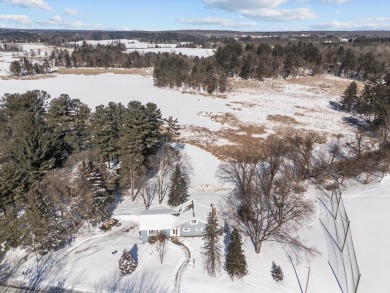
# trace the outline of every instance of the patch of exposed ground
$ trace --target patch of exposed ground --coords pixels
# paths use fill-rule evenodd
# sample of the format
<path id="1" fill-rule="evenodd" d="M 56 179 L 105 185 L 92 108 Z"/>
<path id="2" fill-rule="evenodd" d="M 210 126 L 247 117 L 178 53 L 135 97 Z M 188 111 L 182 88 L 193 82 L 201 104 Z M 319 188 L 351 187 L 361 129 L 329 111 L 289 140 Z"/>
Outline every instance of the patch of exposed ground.
<path id="1" fill-rule="evenodd" d="M 210 94 L 202 92 L 191 90 L 183 90 L 182 92 L 183 94 L 200 95 L 200 96 L 216 98 L 223 99 L 227 99 L 227 95 L 225 94 L 218 93 L 214 94 Z"/>
<path id="2" fill-rule="evenodd" d="M 329 76 L 314 76 L 310 77 L 292 78 L 285 80 L 289 84 L 296 84 L 313 87 L 333 94 L 341 95 L 352 81 L 349 79 L 337 78 Z M 359 86 L 362 87 L 364 83 L 358 82 Z"/>
<path id="3" fill-rule="evenodd" d="M 208 118 L 222 127 L 219 131 L 212 131 L 204 127 L 192 126 L 187 126 L 183 132 L 182 137 L 184 141 L 198 146 L 212 153 L 222 160 L 226 157 L 240 145 L 251 143 L 257 145 L 273 136 L 283 136 L 293 132 L 301 135 L 314 134 L 324 143 L 329 139 L 349 139 L 353 133 L 351 127 L 343 122 L 344 114 L 336 110 L 331 103 L 336 103 L 349 84 L 351 80 L 328 76 L 320 76 L 283 80 L 268 80 L 262 81 L 252 80 L 230 79 L 232 90 L 227 96 L 228 101 L 225 105 L 236 113 L 217 113 L 202 111 L 198 115 Z"/>
<path id="4" fill-rule="evenodd" d="M 0 78 L 4 80 L 33 80 L 44 79 L 53 78 L 57 76 L 54 74 L 35 74 L 37 75 L 19 76 L 1 76 Z"/>
<path id="5" fill-rule="evenodd" d="M 261 153 L 263 144 L 266 141 L 271 141 L 275 139 L 279 139 L 286 140 L 294 135 L 298 135 L 302 137 L 309 136 L 313 138 L 316 143 L 323 144 L 328 140 L 328 134 L 309 130 L 301 129 L 285 126 L 278 127 L 274 132 L 267 135 L 258 136 L 250 134 L 244 131 L 242 132 L 235 132 L 235 130 L 229 130 L 224 128 L 218 131 L 211 131 L 204 127 L 192 126 L 188 126 L 183 129 L 182 141 L 197 146 L 211 153 L 219 159 L 223 161 L 231 157 L 237 152 L 237 148 L 243 147 L 244 148 L 252 147 L 254 152 Z M 263 126 L 258 129 L 264 131 Z M 331 136 L 337 139 L 341 137 Z"/>
<path id="6" fill-rule="evenodd" d="M 267 120 L 270 121 L 283 124 L 292 125 L 302 125 L 302 123 L 298 122 L 295 118 L 284 115 L 281 115 L 277 114 L 275 115 L 269 115 L 267 116 Z"/>
<path id="7" fill-rule="evenodd" d="M 352 81 L 346 78 L 340 78 L 328 75 L 322 75 L 318 76 L 311 76 L 295 78 L 283 79 L 269 79 L 262 81 L 254 80 L 232 79 L 228 80 L 233 91 L 239 91 L 244 89 L 269 92 L 278 93 L 283 93 L 286 85 L 298 85 L 310 87 L 314 91 L 319 93 L 322 92 L 326 92 L 333 95 L 341 95 Z M 360 89 L 364 86 L 362 82 L 357 82 Z"/>
<path id="8" fill-rule="evenodd" d="M 130 74 L 146 76 L 150 77 L 153 75 L 153 71 L 151 69 L 137 68 L 130 68 L 126 69 L 122 68 L 86 68 L 82 67 L 84 68 L 59 68 L 56 72 L 57 74 L 61 74 L 88 75 L 96 75 L 108 73 L 119 74 Z"/>
<path id="9" fill-rule="evenodd" d="M 188 126 L 183 129 L 182 136 L 183 141 L 197 146 L 211 153 L 222 160 L 232 152 L 238 145 L 245 144 L 258 143 L 264 140 L 263 136 L 266 134 L 265 128 L 263 125 L 251 123 L 245 123 L 241 121 L 232 113 L 226 113 L 222 114 L 213 114 L 209 115 L 210 119 L 222 125 L 221 129 L 217 131 L 212 131 L 205 127 L 193 126 Z"/>

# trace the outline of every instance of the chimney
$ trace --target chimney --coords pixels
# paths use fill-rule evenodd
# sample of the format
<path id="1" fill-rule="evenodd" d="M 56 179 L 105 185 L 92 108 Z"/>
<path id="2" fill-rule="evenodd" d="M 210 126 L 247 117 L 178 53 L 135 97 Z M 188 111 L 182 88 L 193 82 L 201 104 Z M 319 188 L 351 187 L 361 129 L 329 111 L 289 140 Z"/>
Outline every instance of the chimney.
<path id="1" fill-rule="evenodd" d="M 216 215 L 216 207 L 212 204 L 211 203 L 212 212 L 212 216 L 215 217 Z"/>

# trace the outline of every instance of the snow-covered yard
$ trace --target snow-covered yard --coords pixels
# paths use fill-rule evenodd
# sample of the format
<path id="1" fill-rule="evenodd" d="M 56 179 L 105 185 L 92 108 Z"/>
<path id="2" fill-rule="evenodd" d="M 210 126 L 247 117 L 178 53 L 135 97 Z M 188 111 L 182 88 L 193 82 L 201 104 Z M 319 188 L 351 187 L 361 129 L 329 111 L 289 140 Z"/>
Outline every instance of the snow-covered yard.
<path id="1" fill-rule="evenodd" d="M 47 285 L 87 292 L 126 292 L 131 288 L 132 292 L 173 292 L 176 272 L 186 257 L 178 245 L 169 243 L 164 264 L 160 263 L 155 247 L 147 243 L 142 245 L 138 235 L 137 216 L 143 207 L 141 198 L 132 203 L 129 196 L 118 197 L 112 216 L 119 219 L 122 225 L 106 233 L 84 225 L 71 245 L 43 257 L 37 268 L 34 253 L 25 258 L 25 253 L 20 250 L 10 251 L 2 263 L 12 269 L 12 276 L 7 281 L 12 284 L 27 284 L 36 288 L 43 288 Z M 346 191 L 345 201 L 352 223 L 352 230 L 359 264 L 362 276 L 359 292 L 387 292 L 387 276 L 385 268 L 390 259 L 387 249 L 390 245 L 387 208 L 390 203 L 390 179 L 386 178 L 380 183 L 374 183 L 367 186 L 354 186 Z M 299 287 L 293 267 L 282 248 L 276 243 L 266 243 L 260 255 L 255 254 L 253 246 L 249 239 L 244 239 L 244 248 L 248 264 L 249 275 L 240 280 L 231 281 L 224 270 L 215 278 L 211 278 L 203 271 L 201 250 L 202 242 L 201 238 L 181 238 L 182 242 L 190 249 L 191 259 L 184 271 L 181 282 L 181 292 L 299 292 Z M 322 229 L 317 218 L 302 234 L 306 241 L 317 248 L 322 254 L 308 261 L 304 260 L 295 268 L 304 289 L 309 266 L 311 268 L 308 292 L 340 292 L 327 261 L 327 253 Z M 219 185 L 214 176 L 219 160 L 196 147 L 187 145 L 184 150 L 193 162 L 207 158 L 210 164 L 208 169 L 203 168 L 202 164 L 193 164 L 193 180 L 190 192 L 191 197 L 208 205 L 214 202 L 219 210 L 224 197 L 230 190 L 199 192 L 205 184 L 209 186 Z M 132 254 L 138 261 L 138 268 L 131 276 L 121 276 L 118 269 L 118 261 L 124 248 L 132 250 Z M 272 260 L 281 265 L 285 278 L 280 284 L 273 281 L 270 272 Z"/>

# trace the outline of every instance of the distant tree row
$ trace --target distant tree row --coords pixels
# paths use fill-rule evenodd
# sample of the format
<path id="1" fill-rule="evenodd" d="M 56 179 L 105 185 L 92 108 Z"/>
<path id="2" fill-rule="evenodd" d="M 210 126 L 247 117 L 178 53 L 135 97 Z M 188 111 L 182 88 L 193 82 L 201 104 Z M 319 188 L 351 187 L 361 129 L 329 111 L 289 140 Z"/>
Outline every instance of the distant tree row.
<path id="1" fill-rule="evenodd" d="M 158 58 L 158 54 L 154 53 L 149 53 L 141 54 L 137 51 L 126 53 L 125 50 L 124 44 L 119 43 L 107 45 L 90 45 L 85 42 L 80 46 L 75 44 L 72 53 L 65 49 L 54 49 L 48 58 L 53 61 L 56 66 L 75 67 L 94 67 L 117 68 L 139 68 L 152 67 Z"/>
<path id="2" fill-rule="evenodd" d="M 22 45 L 17 43 L 9 42 L 0 42 L 0 51 L 7 52 L 21 52 L 22 50 Z"/>
<path id="3" fill-rule="evenodd" d="M 74 233 L 81 223 L 86 221 L 95 226 L 109 217 L 108 209 L 119 181 L 123 187 L 130 187 L 133 198 L 135 188 L 139 189 L 149 172 L 158 173 L 163 165 L 164 154 L 170 149 L 161 147 L 168 138 L 163 138 L 163 122 L 160 111 L 155 104 L 149 103 L 145 105 L 135 100 L 125 106 L 111 102 L 107 105 L 100 105 L 93 111 L 78 99 L 71 99 L 67 94 L 53 99 L 44 91 L 30 91 L 22 94 L 5 94 L 0 101 L 0 243 L 6 248 L 21 245 L 40 253 L 44 253 L 64 243 Z"/>

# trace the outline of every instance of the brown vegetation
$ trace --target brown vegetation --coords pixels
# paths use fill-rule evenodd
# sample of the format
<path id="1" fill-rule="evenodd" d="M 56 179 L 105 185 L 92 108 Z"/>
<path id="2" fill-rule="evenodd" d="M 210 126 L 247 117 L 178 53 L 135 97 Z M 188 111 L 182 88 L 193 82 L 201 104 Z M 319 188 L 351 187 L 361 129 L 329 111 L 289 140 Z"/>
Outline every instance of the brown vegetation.
<path id="1" fill-rule="evenodd" d="M 274 115 L 269 115 L 267 116 L 267 120 L 279 123 L 281 123 L 289 125 L 294 125 L 303 124 L 299 122 L 295 119 L 295 118 L 284 115 L 281 115 L 278 114 Z"/>
<path id="2" fill-rule="evenodd" d="M 64 75 L 68 74 L 83 75 L 96 75 L 108 73 L 119 74 L 130 74 L 146 76 L 150 77 L 154 74 L 151 70 L 140 68 L 130 68 L 126 69 L 120 68 L 107 68 L 109 69 L 101 68 L 88 68 L 80 67 L 78 68 L 59 68 L 57 72 L 55 73 Z"/>

